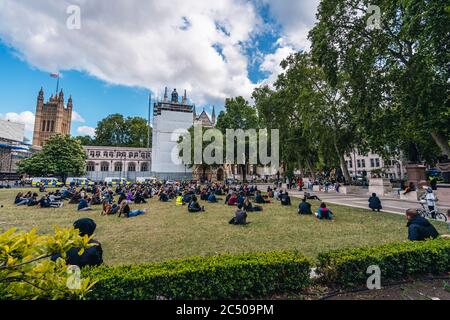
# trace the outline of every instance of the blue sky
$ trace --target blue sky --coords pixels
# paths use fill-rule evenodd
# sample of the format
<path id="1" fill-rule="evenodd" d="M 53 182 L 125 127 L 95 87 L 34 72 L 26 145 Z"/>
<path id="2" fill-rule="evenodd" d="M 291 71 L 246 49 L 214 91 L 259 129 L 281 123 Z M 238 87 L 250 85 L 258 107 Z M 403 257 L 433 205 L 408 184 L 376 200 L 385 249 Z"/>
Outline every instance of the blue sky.
<path id="1" fill-rule="evenodd" d="M 72 94 L 76 113 L 72 126 L 72 135 L 91 133 L 97 122 L 112 113 L 120 113 L 126 116 L 148 116 L 148 97 L 150 90 L 155 98 L 161 96 L 166 85 L 170 88 L 176 87 L 180 93 L 186 88 L 198 110 L 204 108 L 210 113 L 213 105 L 220 111 L 226 97 L 242 95 L 249 100 L 253 88 L 260 84 L 273 82 L 280 71 L 279 62 L 291 52 L 307 48 L 306 34 L 314 20 L 315 4 L 303 2 L 296 5 L 289 1 L 280 1 L 275 5 L 265 0 L 246 1 L 242 0 L 222 0 L 213 5 L 208 1 L 196 1 L 189 4 L 180 0 L 173 0 L 179 10 L 173 12 L 159 2 L 151 0 L 112 1 L 100 0 L 86 4 L 83 0 L 70 2 L 80 4 L 81 29 L 77 30 L 67 30 L 65 9 L 69 3 L 65 1 L 41 0 L 39 7 L 31 0 L 14 1 L 2 0 L 0 6 L 0 118 L 27 123 L 26 135 L 30 139 L 37 94 L 42 86 L 47 100 L 56 89 L 56 80 L 48 76 L 52 72 L 59 72 L 63 75 L 60 83 L 67 97 Z M 151 12 L 152 18 L 145 14 L 136 16 L 136 7 L 146 12 Z M 19 14 L 23 20 L 16 21 Z"/>

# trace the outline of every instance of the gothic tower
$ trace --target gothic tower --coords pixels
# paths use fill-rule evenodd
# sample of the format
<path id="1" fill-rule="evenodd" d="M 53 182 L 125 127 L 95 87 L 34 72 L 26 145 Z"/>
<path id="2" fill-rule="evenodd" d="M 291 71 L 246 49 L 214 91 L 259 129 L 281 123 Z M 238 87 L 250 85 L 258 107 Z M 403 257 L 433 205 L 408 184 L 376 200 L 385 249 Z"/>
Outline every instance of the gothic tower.
<path id="1" fill-rule="evenodd" d="M 38 94 L 35 117 L 34 131 L 33 136 L 33 146 L 43 146 L 49 138 L 57 134 L 70 135 L 73 104 L 72 97 L 69 97 L 66 108 L 64 104 L 64 94 L 62 90 L 54 96 L 51 96 L 47 103 L 44 103 L 44 92 L 42 87 Z"/>

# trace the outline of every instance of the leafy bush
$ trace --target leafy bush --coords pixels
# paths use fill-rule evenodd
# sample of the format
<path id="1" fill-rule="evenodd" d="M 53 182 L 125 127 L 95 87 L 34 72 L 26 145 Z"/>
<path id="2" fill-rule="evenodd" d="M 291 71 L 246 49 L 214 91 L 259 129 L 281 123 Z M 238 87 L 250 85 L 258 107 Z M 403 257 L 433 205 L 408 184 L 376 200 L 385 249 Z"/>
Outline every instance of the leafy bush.
<path id="1" fill-rule="evenodd" d="M 380 267 L 382 281 L 400 279 L 411 275 L 432 273 L 435 274 L 446 272 L 450 270 L 450 240 L 441 239 L 427 241 L 398 243 L 372 247 L 338 250 L 319 254 L 318 273 L 322 276 L 322 280 L 326 283 L 347 286 L 356 286 L 365 284 L 370 275 L 366 274 L 367 268 L 372 265 L 376 265 Z"/>
<path id="2" fill-rule="evenodd" d="M 15 229 L 11 229 L 0 235 L 0 300 L 5 299 L 83 299 L 94 283 L 88 278 L 83 279 L 71 288 L 72 281 L 77 281 L 73 274 L 68 271 L 68 267 L 63 259 L 58 259 L 55 263 L 49 259 L 52 255 L 58 253 L 65 257 L 68 250 L 73 247 L 81 248 L 80 253 L 91 245 L 87 236 L 79 237 L 79 231 L 73 228 L 65 229 L 55 227 L 55 234 L 40 235 L 35 228 L 29 232 L 19 232 Z"/>
<path id="3" fill-rule="evenodd" d="M 183 260 L 137 265 L 111 267 L 105 266 L 84 270 L 84 274 L 98 281 L 88 296 L 91 299 L 146 299 L 151 300 L 163 297 L 167 299 L 231 299 L 264 297 L 271 293 L 293 291 L 302 289 L 309 285 L 310 261 L 299 253 L 287 252 L 270 252 L 266 253 L 254 253 L 235 255 L 222 255 L 204 258 L 198 257 Z"/>

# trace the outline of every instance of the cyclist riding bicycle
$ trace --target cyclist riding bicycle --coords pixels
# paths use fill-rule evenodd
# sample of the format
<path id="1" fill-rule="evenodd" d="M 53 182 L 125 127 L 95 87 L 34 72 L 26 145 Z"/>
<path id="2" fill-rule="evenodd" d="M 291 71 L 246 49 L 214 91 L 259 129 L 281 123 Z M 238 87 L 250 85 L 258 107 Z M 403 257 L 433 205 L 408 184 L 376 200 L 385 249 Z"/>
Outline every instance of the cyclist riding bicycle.
<path id="1" fill-rule="evenodd" d="M 421 198 L 421 200 L 425 200 L 428 208 L 434 220 L 436 218 L 436 214 L 435 205 L 438 200 L 434 194 L 432 188 L 428 186 L 426 194 Z"/>

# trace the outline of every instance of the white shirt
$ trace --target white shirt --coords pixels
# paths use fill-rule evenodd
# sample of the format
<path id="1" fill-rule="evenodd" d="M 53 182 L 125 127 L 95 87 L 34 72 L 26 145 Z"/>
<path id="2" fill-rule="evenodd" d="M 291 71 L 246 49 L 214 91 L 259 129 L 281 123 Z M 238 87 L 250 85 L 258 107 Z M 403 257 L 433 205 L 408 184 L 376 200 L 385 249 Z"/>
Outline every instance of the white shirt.
<path id="1" fill-rule="evenodd" d="M 434 194 L 435 193 L 427 193 L 425 198 L 427 202 L 427 206 L 435 206 L 436 198 Z"/>

